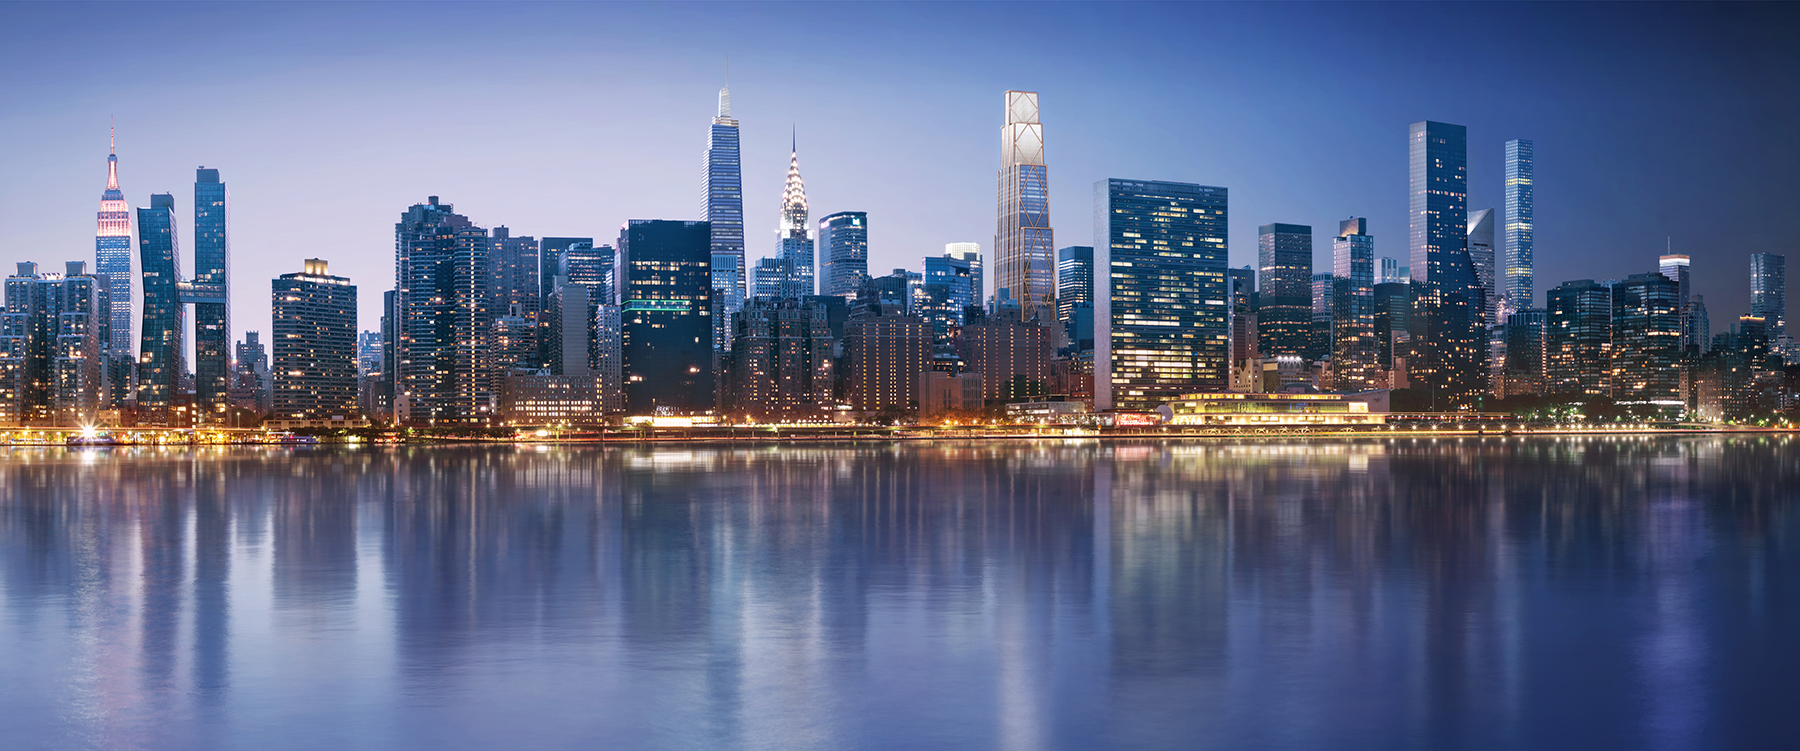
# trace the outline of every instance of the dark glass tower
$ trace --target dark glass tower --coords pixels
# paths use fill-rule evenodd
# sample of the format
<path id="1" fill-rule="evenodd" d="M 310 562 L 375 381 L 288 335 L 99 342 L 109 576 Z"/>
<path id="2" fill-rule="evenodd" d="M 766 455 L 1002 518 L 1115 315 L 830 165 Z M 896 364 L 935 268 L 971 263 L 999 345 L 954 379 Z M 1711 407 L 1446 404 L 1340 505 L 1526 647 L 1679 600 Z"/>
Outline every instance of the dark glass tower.
<path id="1" fill-rule="evenodd" d="M 1168 182 L 1112 179 L 1095 183 L 1095 407 L 1148 410 L 1188 393 L 1222 391 L 1227 385 L 1228 340 L 1226 294 L 1228 194 L 1225 188 Z"/>
<path id="2" fill-rule="evenodd" d="M 1411 125 L 1409 150 L 1410 206 L 1410 267 L 1413 285 L 1412 354 L 1407 366 L 1411 389 L 1424 392 L 1428 410 L 1445 411 L 1475 408 L 1485 390 L 1487 349 L 1482 288 L 1468 250 L 1466 127 L 1427 121 Z"/>
<path id="3" fill-rule="evenodd" d="M 1057 266 L 1057 320 L 1066 325 L 1073 319 L 1075 308 L 1083 306 L 1092 307 L 1094 296 L 1094 249 L 1090 246 L 1071 246 L 1056 250 Z"/>
<path id="4" fill-rule="evenodd" d="M 834 213 L 819 220 L 819 240 L 824 256 L 821 271 L 821 294 L 849 299 L 854 297 L 868 276 L 868 230 L 866 212 L 849 211 Z"/>
<path id="5" fill-rule="evenodd" d="M 273 417 L 280 419 L 316 419 L 353 418 L 358 414 L 357 367 L 356 288 L 347 278 L 329 275 L 327 261 L 307 258 L 302 272 L 283 275 L 272 281 L 273 351 Z"/>
<path id="6" fill-rule="evenodd" d="M 1260 284 L 1257 325 L 1259 352 L 1264 357 L 1307 354 L 1312 334 L 1312 297 L 1311 280 L 1313 273 L 1312 231 L 1310 226 L 1275 223 L 1259 227 L 1259 266 Z"/>
<path id="7" fill-rule="evenodd" d="M 1764 319 L 1768 337 L 1771 343 L 1785 333 L 1785 256 L 1771 253 L 1760 253 L 1751 255 L 1751 315 Z"/>
<path id="8" fill-rule="evenodd" d="M 1504 227 L 1504 260 L 1501 266 L 1503 292 L 1510 310 L 1521 310 L 1532 307 L 1534 295 L 1533 249 L 1534 245 L 1534 142 L 1516 138 L 1505 143 Z"/>
<path id="9" fill-rule="evenodd" d="M 194 238 L 195 266 L 193 279 L 183 287 L 183 301 L 194 303 L 195 329 L 195 418 L 202 424 L 219 424 L 227 414 L 230 377 L 229 264 L 228 219 L 228 193 L 217 169 L 199 168 L 196 173 Z"/>
<path id="10" fill-rule="evenodd" d="M 426 203 L 411 206 L 396 225 L 396 284 L 394 305 L 396 346 L 395 419 L 409 424 L 482 423 L 490 417 L 492 396 L 487 347 L 492 318 L 489 293 L 491 240 L 486 232 L 433 196 Z"/>
<path id="11" fill-rule="evenodd" d="M 1545 324 L 1545 393 L 1564 395 L 1607 395 L 1610 390 L 1611 361 L 1608 350 L 1611 342 L 1612 310 L 1610 289 L 1592 280 L 1577 280 L 1564 283 L 1548 291 Z"/>
<path id="12" fill-rule="evenodd" d="M 742 306 L 745 293 L 745 238 L 744 234 L 739 122 L 731 116 L 729 86 L 720 90 L 717 115 L 712 122 L 705 159 L 703 218 L 711 224 L 712 283 L 726 313 L 735 314 Z"/>
<path id="13" fill-rule="evenodd" d="M 1374 307 L 1374 244 L 1365 218 L 1352 218 L 1340 222 L 1340 231 L 1333 244 L 1333 318 L 1332 363 L 1333 387 L 1339 391 L 1358 391 L 1374 387 L 1377 382 L 1379 347 L 1375 336 Z"/>
<path id="14" fill-rule="evenodd" d="M 85 261 L 67 261 L 65 275 L 39 275 L 35 262 L 18 263 L 18 275 L 5 280 L 4 305 L 0 305 L 0 424 L 74 426 L 93 422 L 101 393 L 101 280 L 87 274 Z"/>
<path id="15" fill-rule="evenodd" d="M 688 413 L 712 410 L 715 406 L 715 361 L 712 345 L 712 290 L 710 274 L 710 225 L 705 222 L 631 220 L 621 232 L 619 243 L 619 286 L 623 319 L 622 346 L 627 410 L 635 414 L 652 414 L 660 410 Z"/>
<path id="16" fill-rule="evenodd" d="M 1613 399 L 1622 402 L 1648 402 L 1677 407 L 1682 405 L 1680 384 L 1681 334 L 1680 284 L 1657 272 L 1632 275 L 1615 285 L 1612 291 L 1612 341 Z"/>
<path id="17" fill-rule="evenodd" d="M 1467 221 L 1468 253 L 1476 275 L 1477 283 L 1482 289 L 1484 306 L 1482 326 L 1499 326 L 1503 321 L 1499 318 L 1498 291 L 1496 287 L 1496 265 L 1494 213 L 1492 208 L 1469 212 Z"/>
<path id="18" fill-rule="evenodd" d="M 137 209 L 140 264 L 143 276 L 143 305 L 137 383 L 137 417 L 140 425 L 176 425 L 175 409 L 181 378 L 185 370 L 185 310 L 181 300 L 179 250 L 172 194 L 152 194 L 150 207 Z"/>
<path id="19" fill-rule="evenodd" d="M 132 319 L 133 295 L 131 221 L 129 207 L 118 184 L 116 146 L 108 156 L 108 179 L 97 220 L 95 276 L 101 279 L 102 353 L 105 384 L 101 400 L 105 406 L 115 408 L 125 404 L 133 382 Z"/>

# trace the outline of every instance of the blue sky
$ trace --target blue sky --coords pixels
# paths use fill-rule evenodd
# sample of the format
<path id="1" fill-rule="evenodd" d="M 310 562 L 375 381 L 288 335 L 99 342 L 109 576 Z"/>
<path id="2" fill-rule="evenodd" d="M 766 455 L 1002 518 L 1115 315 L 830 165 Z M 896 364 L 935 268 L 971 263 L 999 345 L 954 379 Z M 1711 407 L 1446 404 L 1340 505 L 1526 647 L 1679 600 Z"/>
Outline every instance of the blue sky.
<path id="1" fill-rule="evenodd" d="M 1784 5 L 1570 4 L 659 4 L 144 4 L 8 3 L 0 14 L 0 222 L 8 228 L 0 262 L 92 260 L 94 217 L 104 180 L 107 120 L 118 123 L 122 184 L 132 205 L 147 205 L 150 192 L 174 191 L 190 268 L 193 168 L 219 167 L 232 192 L 233 334 L 268 329 L 268 280 L 318 256 L 360 285 L 363 329 L 376 328 L 380 292 L 392 286 L 392 225 L 405 207 L 436 194 L 483 226 L 508 225 L 515 234 L 612 237 L 627 218 L 698 219 L 702 149 L 729 55 L 735 116 L 742 122 L 749 257 L 771 254 L 791 126 L 815 217 L 844 209 L 870 212 L 872 272 L 912 267 L 950 241 L 992 244 L 1003 91 L 1041 91 L 1057 245 L 1091 243 L 1091 183 L 1109 177 L 1174 180 L 1229 187 L 1232 265 L 1254 264 L 1257 224 L 1310 223 L 1322 267 L 1338 219 L 1368 216 L 1378 255 L 1405 257 L 1407 124 L 1426 118 L 1469 126 L 1472 208 L 1499 207 L 1502 142 L 1519 136 L 1537 141 L 1538 292 L 1572 278 L 1616 278 L 1653 269 L 1666 240 L 1694 257 L 1696 291 L 1707 296 L 1715 330 L 1747 310 L 1749 253 L 1792 251 L 1800 113 L 1800 13 Z"/>

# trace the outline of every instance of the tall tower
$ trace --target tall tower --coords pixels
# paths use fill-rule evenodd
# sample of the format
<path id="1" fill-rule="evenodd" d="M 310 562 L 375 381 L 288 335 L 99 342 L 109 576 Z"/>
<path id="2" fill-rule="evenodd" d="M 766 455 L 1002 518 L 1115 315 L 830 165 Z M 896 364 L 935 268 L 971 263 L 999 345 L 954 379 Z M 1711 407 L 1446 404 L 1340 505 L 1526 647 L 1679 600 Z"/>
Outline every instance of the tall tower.
<path id="1" fill-rule="evenodd" d="M 1534 229 L 1534 192 L 1534 144 L 1531 140 L 1515 139 L 1505 143 L 1505 171 L 1503 232 L 1502 295 L 1506 300 L 1504 307 L 1506 311 L 1524 310 L 1533 307 L 1534 291 L 1533 253 Z"/>
<path id="2" fill-rule="evenodd" d="M 996 272 L 995 293 L 1004 288 L 1021 304 L 1023 317 L 1029 321 L 1040 306 L 1051 306 L 1044 318 L 1054 317 L 1055 284 L 1053 234 L 1049 219 L 1047 167 L 1045 163 L 1043 132 L 1039 117 L 1039 96 L 1037 92 L 1007 91 L 1005 121 L 1002 134 L 1002 164 L 998 178 L 998 225 L 994 248 Z"/>
<path id="3" fill-rule="evenodd" d="M 1772 343 L 1774 339 L 1785 334 L 1786 287 L 1785 282 L 1785 255 L 1770 253 L 1760 253 L 1751 255 L 1751 315 L 1763 318 L 1767 323 L 1768 337 Z"/>
<path id="4" fill-rule="evenodd" d="M 1333 241 L 1333 318 L 1332 365 L 1334 388 L 1339 391 L 1358 391 L 1375 386 L 1379 352 L 1374 323 L 1374 243 L 1365 218 L 1354 217 L 1340 222 L 1339 234 Z"/>
<path id="5" fill-rule="evenodd" d="M 781 297 L 795 297 L 814 294 L 814 238 L 809 223 L 809 209 L 803 182 L 798 169 L 797 145 L 791 145 L 790 164 L 785 185 L 778 230 L 779 235 L 776 259 L 781 265 L 782 281 L 779 293 Z"/>
<path id="6" fill-rule="evenodd" d="M 174 408 L 181 377 L 185 370 L 185 309 L 180 296 L 180 255 L 172 194 L 152 194 L 150 207 L 137 209 L 140 263 L 144 278 L 140 354 L 137 365 L 137 407 L 139 425 L 179 425 Z"/>
<path id="7" fill-rule="evenodd" d="M 306 258 L 302 272 L 286 274 L 272 281 L 273 367 L 273 417 L 279 419 L 343 419 L 357 416 L 357 370 L 356 289 L 347 278 L 330 275 L 327 261 Z"/>
<path id="8" fill-rule="evenodd" d="M 1273 223 L 1259 227 L 1259 273 L 1261 281 L 1258 310 L 1258 349 L 1263 356 L 1300 355 L 1306 351 L 1311 329 L 1311 278 L 1313 274 L 1312 229 L 1307 225 Z"/>
<path id="9" fill-rule="evenodd" d="M 1467 219 L 1468 253 L 1475 272 L 1477 283 L 1483 290 L 1483 325 L 1488 326 L 1497 326 L 1504 320 L 1498 316 L 1498 291 L 1496 285 L 1496 274 L 1495 231 L 1492 208 L 1469 212 Z"/>
<path id="10" fill-rule="evenodd" d="M 195 329 L 195 418 L 202 423 L 217 423 L 227 415 L 230 369 L 229 292 L 228 193 L 217 169 L 201 168 L 196 172 L 194 237 L 195 267 L 193 280 L 182 288 L 182 301 L 194 303 Z"/>
<path id="11" fill-rule="evenodd" d="M 820 292 L 824 295 L 853 299 L 868 278 L 868 230 L 866 212 L 849 211 L 835 213 L 822 218 L 819 223 L 819 244 L 824 256 L 821 266 Z"/>
<path id="12" fill-rule="evenodd" d="M 118 183 L 116 145 L 109 135 L 108 179 L 97 218 L 96 257 L 95 273 L 105 290 L 101 301 L 102 357 L 105 372 L 101 402 L 108 407 L 117 407 L 126 403 L 132 382 L 132 299 L 131 222 L 129 209 Z"/>
<path id="13" fill-rule="evenodd" d="M 1487 344 L 1483 325 L 1485 308 L 1480 285 L 1468 251 L 1467 173 L 1466 127 L 1427 121 L 1412 124 L 1409 136 L 1410 270 L 1414 288 L 1413 311 L 1409 318 L 1413 342 L 1413 356 L 1408 363 L 1408 376 L 1414 390 L 1423 392 L 1431 411 L 1447 411 L 1473 408 L 1485 389 Z"/>
<path id="14" fill-rule="evenodd" d="M 717 114 L 712 122 L 705 157 L 704 193 L 702 217 L 711 224 L 712 284 L 727 314 L 734 314 L 742 307 L 745 290 L 744 268 L 745 240 L 744 236 L 739 122 L 731 116 L 729 85 L 719 91 Z"/>
<path id="15" fill-rule="evenodd" d="M 489 252 L 493 244 L 486 231 L 453 211 L 453 206 L 430 195 L 427 203 L 410 206 L 395 226 L 396 237 L 395 338 L 395 419 L 410 424 L 480 423 L 488 419 L 491 376 L 487 366 L 490 325 Z"/>

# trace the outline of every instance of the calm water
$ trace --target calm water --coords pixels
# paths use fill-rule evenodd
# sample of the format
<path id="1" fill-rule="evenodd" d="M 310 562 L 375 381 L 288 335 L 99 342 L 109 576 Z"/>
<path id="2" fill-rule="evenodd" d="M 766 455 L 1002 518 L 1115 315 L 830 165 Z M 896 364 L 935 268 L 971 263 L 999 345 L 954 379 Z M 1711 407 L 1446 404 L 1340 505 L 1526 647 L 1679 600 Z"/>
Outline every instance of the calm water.
<path id="1" fill-rule="evenodd" d="M 0 454 L 0 738 L 7 749 L 876 748 L 1800 748 L 1800 443 L 1781 438 L 1673 438 L 1122 444 L 1064 442 L 755 448 L 13 449 Z"/>

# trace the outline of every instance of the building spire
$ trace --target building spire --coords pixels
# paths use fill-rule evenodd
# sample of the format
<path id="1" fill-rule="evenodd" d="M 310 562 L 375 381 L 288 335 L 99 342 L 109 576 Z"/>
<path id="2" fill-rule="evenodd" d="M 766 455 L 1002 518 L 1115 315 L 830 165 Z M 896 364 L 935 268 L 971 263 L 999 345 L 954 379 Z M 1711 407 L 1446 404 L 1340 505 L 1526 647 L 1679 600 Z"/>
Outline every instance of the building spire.
<path id="1" fill-rule="evenodd" d="M 109 175 L 105 198 L 111 198 L 113 194 L 120 193 L 117 175 L 116 136 L 116 128 L 109 124 L 109 146 L 108 169 Z"/>
<path id="2" fill-rule="evenodd" d="M 795 231 L 804 233 L 808 228 L 807 222 L 809 209 L 802 179 L 798 170 L 797 145 L 791 152 L 789 169 L 787 175 L 782 206 L 780 230 L 785 238 Z"/>

